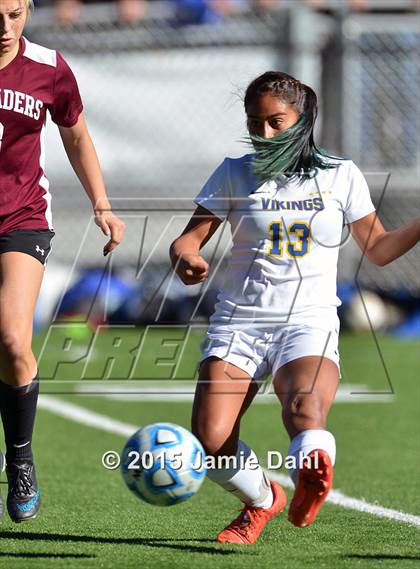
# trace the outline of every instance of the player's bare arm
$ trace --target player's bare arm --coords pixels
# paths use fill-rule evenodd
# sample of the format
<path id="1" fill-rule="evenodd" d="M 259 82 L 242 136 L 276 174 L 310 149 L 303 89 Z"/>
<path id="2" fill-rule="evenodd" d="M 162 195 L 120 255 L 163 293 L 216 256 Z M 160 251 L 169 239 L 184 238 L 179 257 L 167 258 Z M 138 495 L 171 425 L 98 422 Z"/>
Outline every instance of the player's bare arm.
<path id="1" fill-rule="evenodd" d="M 386 231 L 383 226 L 376 213 L 374 212 L 350 224 L 350 230 L 352 235 L 362 251 L 371 262 L 379 266 L 384 266 L 403 255 L 419 242 L 420 236 L 420 219 L 415 220 L 392 231 Z"/>
<path id="2" fill-rule="evenodd" d="M 109 239 L 104 249 L 104 255 L 113 250 L 122 239 L 124 224 L 111 211 L 95 150 L 82 115 L 83 106 L 76 79 L 62 55 L 57 51 L 31 42 L 23 36 L 23 29 L 34 8 L 33 0 L 0 0 L 0 136 L 1 148 L 0 171 L 0 360 L 0 412 L 6 441 L 7 509 L 10 519 L 15 522 L 27 521 L 37 516 L 41 501 L 32 448 L 32 441 L 39 389 L 39 375 L 36 359 L 32 350 L 32 332 L 35 307 L 54 235 L 48 179 L 45 174 L 43 146 L 41 138 L 49 115 L 60 131 L 67 154 L 93 205 L 96 222 Z M 9 97 L 8 105 L 4 104 L 4 93 Z M 2 500 L 0 496 L 0 517 L 3 510 Z"/>
<path id="3" fill-rule="evenodd" d="M 126 224 L 112 212 L 111 206 L 107 197 L 104 182 L 95 148 L 89 133 L 83 113 L 79 117 L 75 125 L 69 128 L 58 127 L 66 153 L 73 168 L 85 190 L 93 206 L 95 215 L 95 222 L 110 239 L 104 248 L 104 255 L 113 251 L 122 240 Z"/>
<path id="4" fill-rule="evenodd" d="M 173 268 L 184 284 L 189 285 L 197 284 L 203 282 L 208 276 L 209 268 L 208 264 L 205 260 L 199 253 L 200 249 L 205 245 L 216 231 L 222 222 L 219 218 L 201 206 L 198 206 L 186 227 L 179 238 L 174 241 L 170 248 L 170 256 Z"/>

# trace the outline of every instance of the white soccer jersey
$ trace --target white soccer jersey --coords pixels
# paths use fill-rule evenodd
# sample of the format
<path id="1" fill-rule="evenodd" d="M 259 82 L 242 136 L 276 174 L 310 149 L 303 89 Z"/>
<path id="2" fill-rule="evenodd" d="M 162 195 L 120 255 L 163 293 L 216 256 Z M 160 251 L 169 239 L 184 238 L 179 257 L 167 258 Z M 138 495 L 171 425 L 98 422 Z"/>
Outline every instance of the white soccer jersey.
<path id="1" fill-rule="evenodd" d="M 282 323 L 317 324 L 319 319 L 333 321 L 339 301 L 336 292 L 337 262 L 344 224 L 353 222 L 373 212 L 373 207 L 365 177 L 351 160 L 335 160 L 339 165 L 336 169 L 318 170 L 316 176 L 299 184 L 298 180 L 283 180 L 258 183 L 252 171 L 253 153 L 237 159 L 226 158 L 212 175 L 194 201 L 221 219 L 227 218 L 231 226 L 233 244 L 230 263 L 211 322 L 238 324 L 261 323 L 274 325 Z"/>

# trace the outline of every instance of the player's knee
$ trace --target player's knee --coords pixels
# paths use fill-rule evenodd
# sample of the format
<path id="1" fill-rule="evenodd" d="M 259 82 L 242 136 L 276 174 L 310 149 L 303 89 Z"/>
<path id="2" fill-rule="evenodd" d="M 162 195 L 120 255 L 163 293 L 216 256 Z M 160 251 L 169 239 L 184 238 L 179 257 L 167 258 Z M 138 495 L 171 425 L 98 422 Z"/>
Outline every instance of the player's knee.
<path id="1" fill-rule="evenodd" d="M 231 433 L 224 425 L 219 425 L 214 422 L 200 420 L 202 421 L 193 421 L 192 428 L 192 432 L 200 441 L 207 455 L 211 455 L 213 456 L 224 453 L 228 444 Z"/>
<path id="2" fill-rule="evenodd" d="M 27 338 L 26 335 L 21 333 L 17 330 L 13 331 L 9 330 L 0 329 L 0 348 L 5 356 L 13 360 L 21 360 L 25 359 L 30 351 L 30 338 Z"/>
<path id="3" fill-rule="evenodd" d="M 300 430 L 312 428 L 324 428 L 326 421 L 326 415 L 323 407 L 321 398 L 314 394 L 300 394 L 289 398 L 283 406 L 283 418 L 286 426 L 294 427 Z"/>

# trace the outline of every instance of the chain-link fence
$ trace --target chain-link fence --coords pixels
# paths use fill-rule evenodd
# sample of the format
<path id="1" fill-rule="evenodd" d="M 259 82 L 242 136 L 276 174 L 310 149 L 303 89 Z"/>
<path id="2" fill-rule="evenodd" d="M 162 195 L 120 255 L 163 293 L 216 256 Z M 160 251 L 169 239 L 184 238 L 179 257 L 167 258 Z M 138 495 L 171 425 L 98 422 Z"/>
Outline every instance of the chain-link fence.
<path id="1" fill-rule="evenodd" d="M 408 176 L 407 185 L 413 173 L 418 173 L 420 145 L 419 114 L 419 78 L 420 74 L 419 21 L 414 17 L 365 17 L 349 17 L 344 26 L 345 55 L 344 64 L 343 138 L 346 151 L 363 167 L 369 169 L 386 168 L 402 178 Z M 359 116 L 362 120 L 354 120 L 354 116 Z"/>
<path id="2" fill-rule="evenodd" d="M 371 17 L 367 14 L 351 15 L 318 14 L 308 8 L 285 2 L 284 10 L 261 13 L 246 10 L 215 25 L 177 26 L 167 17 L 152 16 L 136 27 L 122 27 L 99 18 L 64 31 L 35 16 L 28 32 L 31 40 L 61 51 L 76 74 L 84 100 L 87 117 L 114 204 L 121 206 L 128 228 L 126 241 L 114 261 L 123 266 L 136 265 L 143 228 L 139 230 L 138 212 L 133 214 L 138 197 L 158 197 L 164 211 L 150 213 L 144 255 L 159 241 L 160 245 L 154 252 L 156 262 L 166 262 L 168 246 L 188 216 L 187 210 L 172 226 L 164 243 L 160 237 L 172 214 L 174 197 L 190 203 L 207 177 L 225 155 L 238 156 L 248 151 L 241 141 L 246 133 L 241 95 L 248 82 L 263 71 L 274 68 L 290 72 L 314 87 L 323 101 L 317 134 L 321 144 L 332 151 L 352 158 L 363 170 L 391 172 L 391 179 L 381 212 L 388 229 L 415 215 L 419 157 L 418 60 L 415 56 L 419 37 L 415 15 Z M 56 128 L 48 130 L 47 167 L 52 182 L 53 210 L 57 235 L 55 239 L 55 258 L 68 263 L 73 262 L 89 221 L 89 210 L 62 151 L 54 150 L 57 140 Z M 364 264 L 359 278 L 366 284 L 391 288 L 402 285 L 413 292 L 418 291 L 416 254 L 412 253 L 380 273 Z M 345 247 L 340 261 L 340 279 L 354 279 L 360 256 L 353 248 Z M 83 247 L 84 264 L 100 264 L 100 239 L 89 232 Z M 376 204 L 387 176 L 370 175 L 369 179 Z"/>
<path id="3" fill-rule="evenodd" d="M 342 136 L 344 153 L 349 156 L 366 172 L 377 172 L 382 170 L 383 174 L 376 174 L 377 183 L 371 183 L 375 204 L 379 209 L 379 215 L 387 229 L 391 229 L 417 216 L 419 211 L 420 151 L 420 83 L 419 21 L 417 15 L 366 15 L 349 15 L 342 23 L 343 39 L 343 65 Z M 366 285 L 386 291 L 404 288 L 418 295 L 420 291 L 419 278 L 419 253 L 413 250 L 387 267 L 379 269 L 364 260 L 359 275 L 360 281 Z"/>

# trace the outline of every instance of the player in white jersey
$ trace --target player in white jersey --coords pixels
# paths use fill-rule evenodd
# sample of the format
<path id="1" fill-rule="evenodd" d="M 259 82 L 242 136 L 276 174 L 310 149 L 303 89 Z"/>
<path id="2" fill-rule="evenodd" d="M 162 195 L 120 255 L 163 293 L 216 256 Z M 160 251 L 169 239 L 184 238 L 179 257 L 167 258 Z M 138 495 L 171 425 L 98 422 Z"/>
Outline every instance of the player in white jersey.
<path id="1" fill-rule="evenodd" d="M 204 342 L 199 376 L 193 410 L 192 427 L 208 454 L 214 456 L 236 456 L 237 462 L 228 468 L 216 466 L 207 472 L 211 479 L 238 497 L 244 504 L 241 514 L 216 536 L 219 542 L 248 544 L 255 541 L 268 521 L 283 510 L 287 501 L 280 485 L 267 479 L 253 452 L 239 437 L 240 421 L 256 394 L 261 380 L 271 372 L 276 393 L 281 403 L 283 422 L 291 440 L 287 455 L 295 457 L 297 465 L 301 456 L 307 457 L 305 463 L 291 472 L 296 488 L 289 509 L 289 520 L 298 527 L 305 527 L 313 522 L 331 487 L 336 450 L 334 435 L 327 430 L 327 416 L 334 399 L 339 380 L 338 330 L 336 283 L 337 262 L 343 226 L 347 224 L 354 239 L 371 262 L 382 266 L 401 256 L 418 242 L 420 235 L 420 220 L 389 232 L 385 231 L 375 212 L 364 177 L 352 161 L 327 157 L 314 145 L 313 130 L 317 112 L 317 99 L 313 90 L 285 73 L 267 72 L 253 81 L 247 89 L 244 101 L 248 130 L 256 153 L 237 159 L 226 158 L 213 174 L 195 200 L 198 206 L 182 235 L 173 242 L 170 253 L 174 268 L 185 284 L 201 284 L 209 275 L 209 265 L 199 253 L 225 218 L 231 224 L 233 244 L 230 265 Z"/>

